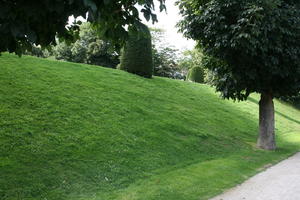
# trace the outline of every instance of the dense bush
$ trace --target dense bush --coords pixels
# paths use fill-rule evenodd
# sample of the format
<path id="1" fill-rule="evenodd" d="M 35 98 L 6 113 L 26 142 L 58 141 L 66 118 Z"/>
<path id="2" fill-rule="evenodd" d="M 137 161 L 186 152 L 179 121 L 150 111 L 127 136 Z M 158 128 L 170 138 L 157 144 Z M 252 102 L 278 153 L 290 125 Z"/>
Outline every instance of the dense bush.
<path id="1" fill-rule="evenodd" d="M 153 73 L 153 65 L 152 52 L 151 37 L 150 32 L 147 26 L 142 24 L 141 25 L 141 30 L 137 33 L 131 30 L 129 30 L 129 38 L 121 52 L 120 62 L 119 69 L 133 73 L 144 77 L 151 78 Z"/>
<path id="2" fill-rule="evenodd" d="M 192 68 L 191 68 L 188 73 L 187 78 L 187 80 L 194 82 L 201 83 L 205 82 L 204 81 L 204 73 L 203 68 L 199 67 L 200 66 L 196 66 Z"/>

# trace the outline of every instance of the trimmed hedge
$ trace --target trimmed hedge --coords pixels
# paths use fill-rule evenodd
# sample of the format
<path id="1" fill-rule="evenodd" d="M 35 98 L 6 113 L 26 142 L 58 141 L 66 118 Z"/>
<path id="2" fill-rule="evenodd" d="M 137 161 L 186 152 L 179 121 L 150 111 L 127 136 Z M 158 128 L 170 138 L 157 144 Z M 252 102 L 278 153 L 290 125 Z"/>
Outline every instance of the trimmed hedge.
<path id="1" fill-rule="evenodd" d="M 118 65 L 118 69 L 119 69 L 132 73 L 148 78 L 151 78 L 153 73 L 153 67 L 152 50 L 151 37 L 150 32 L 147 26 L 143 24 L 141 24 L 141 29 L 142 29 L 139 33 L 129 30 L 129 38 L 121 52 L 120 63 L 120 65 Z"/>
<path id="2" fill-rule="evenodd" d="M 198 67 L 194 67 L 190 69 L 187 76 L 187 80 L 190 81 L 199 83 L 203 83 L 204 81 L 204 71 L 201 67 L 197 66 Z"/>

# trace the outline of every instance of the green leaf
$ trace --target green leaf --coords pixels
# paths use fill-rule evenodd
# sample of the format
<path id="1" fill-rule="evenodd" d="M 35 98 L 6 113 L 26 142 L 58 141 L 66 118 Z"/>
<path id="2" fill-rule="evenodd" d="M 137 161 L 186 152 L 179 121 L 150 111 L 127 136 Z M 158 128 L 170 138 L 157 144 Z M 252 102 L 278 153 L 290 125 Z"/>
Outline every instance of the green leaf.
<path id="1" fill-rule="evenodd" d="M 143 14 L 146 20 L 149 21 L 150 19 L 150 14 L 149 10 L 143 9 L 140 11 L 144 13 Z"/>

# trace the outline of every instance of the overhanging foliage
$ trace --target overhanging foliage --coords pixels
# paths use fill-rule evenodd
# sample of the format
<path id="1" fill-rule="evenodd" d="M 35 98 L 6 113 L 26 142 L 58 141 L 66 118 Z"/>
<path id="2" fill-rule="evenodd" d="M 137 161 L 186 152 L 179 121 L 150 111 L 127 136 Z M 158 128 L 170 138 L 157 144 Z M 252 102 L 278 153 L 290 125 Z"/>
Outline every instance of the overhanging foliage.
<path id="1" fill-rule="evenodd" d="M 25 1 L 21 0 L 0 0 L 0 52 L 7 51 L 21 54 L 23 50 L 31 48 L 32 44 L 47 46 L 55 41 L 55 35 L 70 40 L 78 34 L 78 22 L 66 29 L 68 17 L 72 15 L 75 17 L 87 15 L 87 21 L 96 24 L 98 28 L 101 28 L 101 34 L 117 42 L 123 42 L 127 37 L 127 32 L 124 25 L 128 25 L 139 29 L 139 13 L 135 5 L 138 4 L 142 6 L 141 11 L 147 20 L 157 21 L 156 15 L 153 13 L 154 5 L 154 0 L 121 0 L 119 1 L 109 0 L 29 0 Z M 158 0 L 160 3 L 160 10 L 165 9 L 164 0 Z"/>

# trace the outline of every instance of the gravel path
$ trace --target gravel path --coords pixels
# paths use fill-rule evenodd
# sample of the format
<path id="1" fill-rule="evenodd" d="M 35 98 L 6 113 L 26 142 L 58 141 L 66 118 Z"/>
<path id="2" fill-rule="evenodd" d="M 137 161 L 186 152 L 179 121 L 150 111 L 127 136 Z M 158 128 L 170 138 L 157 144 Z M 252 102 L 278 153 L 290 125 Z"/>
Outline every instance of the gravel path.
<path id="1" fill-rule="evenodd" d="M 261 173 L 258 174 L 246 181 L 242 184 L 228 191 L 223 194 L 213 198 L 210 200 L 300 200 L 300 153 L 298 153 L 288 159 L 283 161 Z"/>

